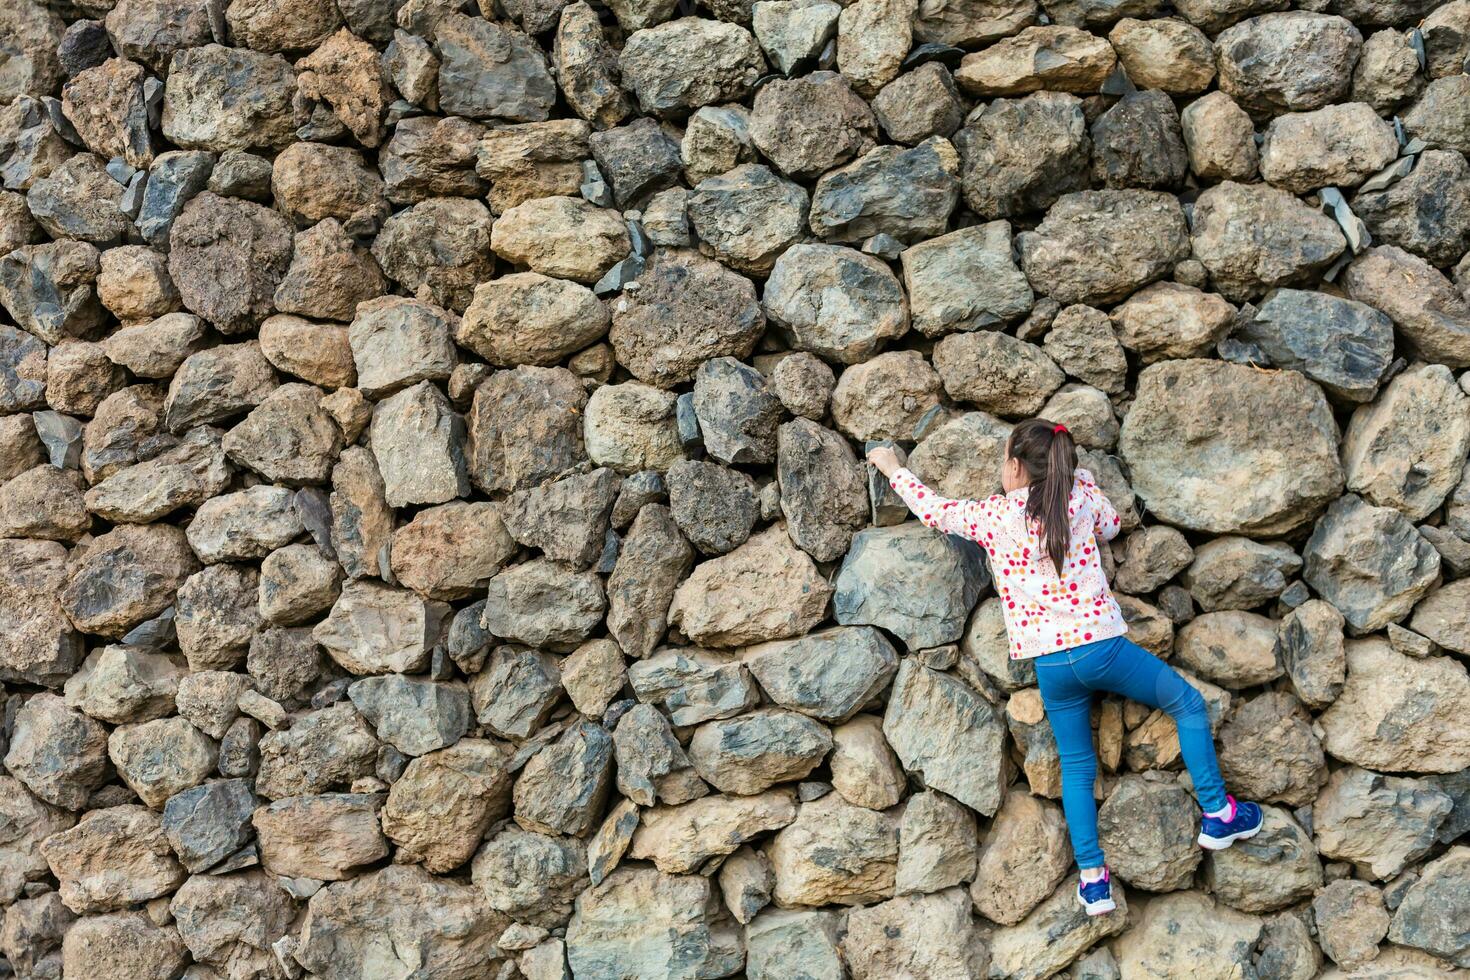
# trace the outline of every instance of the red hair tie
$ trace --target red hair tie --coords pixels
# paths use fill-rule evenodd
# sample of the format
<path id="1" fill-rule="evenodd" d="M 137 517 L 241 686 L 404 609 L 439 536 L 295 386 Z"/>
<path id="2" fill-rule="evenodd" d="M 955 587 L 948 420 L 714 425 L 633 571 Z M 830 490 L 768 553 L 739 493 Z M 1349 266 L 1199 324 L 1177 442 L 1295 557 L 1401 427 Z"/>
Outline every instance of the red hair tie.
<path id="1" fill-rule="evenodd" d="M 1053 434 L 1062 433 L 1069 433 L 1069 431 L 1064 424 L 1058 424 L 1053 427 Z"/>

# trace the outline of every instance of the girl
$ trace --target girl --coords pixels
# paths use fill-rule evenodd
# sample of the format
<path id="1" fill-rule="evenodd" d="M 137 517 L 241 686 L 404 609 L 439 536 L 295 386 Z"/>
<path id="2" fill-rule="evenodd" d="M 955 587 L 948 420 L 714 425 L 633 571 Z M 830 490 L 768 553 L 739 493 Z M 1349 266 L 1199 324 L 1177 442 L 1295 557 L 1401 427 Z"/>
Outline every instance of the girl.
<path id="1" fill-rule="evenodd" d="M 1089 721 L 1093 691 L 1111 691 L 1170 713 L 1177 727 L 1179 745 L 1204 814 L 1198 844 L 1214 851 L 1259 833 L 1263 818 L 1259 806 L 1228 796 L 1218 768 L 1204 700 L 1176 671 L 1123 636 L 1127 627 L 1103 572 L 1098 542 L 1114 539 L 1120 528 L 1119 517 L 1088 471 L 1077 468 L 1076 446 L 1065 426 L 1038 417 L 1016 424 L 1007 442 L 1001 482 L 1006 493 L 981 500 L 951 500 L 938 496 L 915 477 L 889 448 L 875 448 L 867 457 L 926 526 L 977 541 L 986 551 L 1003 609 L 1012 659 L 1035 659 L 1037 680 L 1061 760 L 1063 808 L 1080 874 L 1078 897 L 1089 916 L 1114 910 L 1109 876 L 1098 840 L 1096 806 L 1093 795 L 1097 766 Z"/>

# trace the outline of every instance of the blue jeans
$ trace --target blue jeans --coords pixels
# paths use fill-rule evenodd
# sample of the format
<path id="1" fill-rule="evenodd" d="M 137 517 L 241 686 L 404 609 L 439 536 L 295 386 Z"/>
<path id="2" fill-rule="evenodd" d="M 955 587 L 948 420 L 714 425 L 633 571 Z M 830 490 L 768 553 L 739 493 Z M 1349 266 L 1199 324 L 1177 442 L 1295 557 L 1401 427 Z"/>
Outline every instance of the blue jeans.
<path id="1" fill-rule="evenodd" d="M 1167 712 L 1175 722 L 1181 754 L 1192 778 L 1197 799 L 1205 812 L 1217 811 L 1228 804 L 1218 765 L 1203 697 L 1167 664 L 1121 635 L 1044 655 L 1035 660 L 1038 682 L 1046 713 L 1057 743 L 1062 773 L 1062 803 L 1078 867 L 1095 868 L 1104 863 L 1097 827 L 1097 809 L 1093 793 L 1097 769 L 1090 718 L 1093 691 L 1109 691 Z"/>

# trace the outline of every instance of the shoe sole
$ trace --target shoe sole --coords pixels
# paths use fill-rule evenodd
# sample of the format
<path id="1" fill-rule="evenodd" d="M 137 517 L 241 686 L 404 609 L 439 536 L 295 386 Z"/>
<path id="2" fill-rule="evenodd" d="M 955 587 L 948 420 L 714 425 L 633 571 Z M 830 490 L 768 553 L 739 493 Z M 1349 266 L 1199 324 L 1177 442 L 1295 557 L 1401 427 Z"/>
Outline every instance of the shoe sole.
<path id="1" fill-rule="evenodd" d="M 1198 836 L 1197 841 L 1200 846 L 1206 849 L 1214 851 L 1226 849 L 1237 841 L 1249 839 L 1257 835 L 1263 827 L 1263 819 L 1257 826 L 1249 830 L 1243 831 L 1221 838 L 1212 837 L 1202 833 Z"/>
<path id="2" fill-rule="evenodd" d="M 1089 904 L 1082 897 L 1080 893 L 1075 893 L 1078 901 L 1088 916 L 1096 916 L 1108 913 L 1116 909 L 1116 904 L 1113 899 L 1109 898 L 1101 901 Z"/>

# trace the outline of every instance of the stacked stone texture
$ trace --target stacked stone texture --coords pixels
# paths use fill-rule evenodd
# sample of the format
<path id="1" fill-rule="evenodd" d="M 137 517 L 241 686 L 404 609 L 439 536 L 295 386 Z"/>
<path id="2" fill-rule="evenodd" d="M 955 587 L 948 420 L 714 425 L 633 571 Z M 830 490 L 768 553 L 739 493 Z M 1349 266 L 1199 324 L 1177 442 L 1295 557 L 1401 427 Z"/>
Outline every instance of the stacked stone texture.
<path id="1" fill-rule="evenodd" d="M 8 0 L 0 6 L 0 750 L 0 955 L 21 979 L 654 980 L 1433 977 L 1470 964 L 1470 359 L 1470 0 L 1040 0 L 611 0 Z M 1034 413 L 1067 423 L 1125 524 L 1104 555 L 1135 640 L 1172 662 L 1206 696 L 1228 784 L 1266 807 L 1262 836 L 1216 855 L 1195 846 L 1198 815 L 1168 716 L 1112 696 L 1095 705 L 1101 835 L 1118 885 L 1118 911 L 1089 920 L 1075 903 L 1057 757 L 1029 663 L 1011 662 L 984 555 L 917 525 L 861 460 L 869 442 L 898 442 L 921 477 L 951 497 L 993 494 L 1010 425 Z"/>

